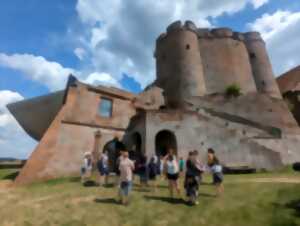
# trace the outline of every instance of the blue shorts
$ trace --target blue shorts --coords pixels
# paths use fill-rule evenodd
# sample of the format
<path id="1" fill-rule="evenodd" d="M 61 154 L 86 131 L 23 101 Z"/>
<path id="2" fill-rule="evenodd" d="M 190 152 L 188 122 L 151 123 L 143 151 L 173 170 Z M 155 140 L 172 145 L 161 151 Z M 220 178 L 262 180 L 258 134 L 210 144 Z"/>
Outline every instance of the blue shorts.
<path id="1" fill-rule="evenodd" d="M 132 181 L 124 181 L 120 183 L 120 194 L 123 196 L 128 196 L 132 189 Z"/>
<path id="2" fill-rule="evenodd" d="M 101 176 L 105 176 L 109 175 L 109 171 L 108 168 L 101 168 L 103 169 L 99 169 L 100 174 Z"/>

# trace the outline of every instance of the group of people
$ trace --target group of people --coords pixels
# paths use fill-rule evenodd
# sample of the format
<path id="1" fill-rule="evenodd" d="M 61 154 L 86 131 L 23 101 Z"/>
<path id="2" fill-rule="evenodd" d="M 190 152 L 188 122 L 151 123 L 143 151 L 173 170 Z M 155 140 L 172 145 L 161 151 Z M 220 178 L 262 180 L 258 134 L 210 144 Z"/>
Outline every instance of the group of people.
<path id="1" fill-rule="evenodd" d="M 137 158 L 131 157 L 127 150 L 123 147 L 116 162 L 116 169 L 115 171 L 117 180 L 115 182 L 118 184 L 120 200 L 123 204 L 128 204 L 129 199 L 133 184 L 134 175 L 138 175 L 140 180 L 140 187 L 151 187 L 156 192 L 156 181 L 165 178 L 168 180 L 168 186 L 171 198 L 174 198 L 175 191 L 180 198 L 181 196 L 179 181 L 180 176 L 184 178 L 184 187 L 186 194 L 188 204 L 193 205 L 197 205 L 198 203 L 197 199 L 199 194 L 199 187 L 202 181 L 202 176 L 204 172 L 210 172 L 212 175 L 213 183 L 216 187 L 217 195 L 221 195 L 224 190 L 223 183 L 223 176 L 222 167 L 213 149 L 211 147 L 207 152 L 207 164 L 204 164 L 200 159 L 198 151 L 196 150 L 189 152 L 186 161 L 182 157 L 178 158 L 173 149 L 169 148 L 165 156 L 152 155 L 149 162 L 146 155 L 142 155 Z M 96 165 L 99 172 L 99 185 L 104 181 L 104 185 L 108 183 L 109 170 L 107 153 L 105 150 L 101 155 Z M 92 157 L 90 153 L 85 153 L 84 161 L 84 165 L 82 168 L 82 181 L 91 174 L 87 172 L 92 170 Z"/>

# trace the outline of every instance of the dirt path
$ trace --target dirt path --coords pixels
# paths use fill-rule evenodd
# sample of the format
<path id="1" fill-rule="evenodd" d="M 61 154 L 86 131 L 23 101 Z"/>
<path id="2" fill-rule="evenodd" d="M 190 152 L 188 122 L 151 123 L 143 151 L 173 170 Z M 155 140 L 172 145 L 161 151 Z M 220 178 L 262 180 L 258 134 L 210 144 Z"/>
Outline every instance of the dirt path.
<path id="1" fill-rule="evenodd" d="M 249 183 L 247 182 L 256 183 L 287 183 L 300 184 L 300 177 L 298 178 L 280 177 L 276 178 L 259 178 L 243 179 L 234 181 L 234 182 L 241 183 Z"/>

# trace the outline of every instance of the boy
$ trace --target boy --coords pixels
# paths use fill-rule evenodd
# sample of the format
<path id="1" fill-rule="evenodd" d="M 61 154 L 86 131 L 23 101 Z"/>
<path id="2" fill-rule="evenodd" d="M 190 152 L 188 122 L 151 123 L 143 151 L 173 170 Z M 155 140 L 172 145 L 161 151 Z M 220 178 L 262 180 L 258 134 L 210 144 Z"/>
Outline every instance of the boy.
<path id="1" fill-rule="evenodd" d="M 127 150 L 123 149 L 122 151 L 121 149 L 121 155 L 119 167 L 120 173 L 120 181 L 119 192 L 121 203 L 124 205 L 128 205 L 128 201 L 129 195 L 131 191 L 132 187 L 132 182 L 134 166 L 134 162 L 129 159 L 129 155 Z"/>

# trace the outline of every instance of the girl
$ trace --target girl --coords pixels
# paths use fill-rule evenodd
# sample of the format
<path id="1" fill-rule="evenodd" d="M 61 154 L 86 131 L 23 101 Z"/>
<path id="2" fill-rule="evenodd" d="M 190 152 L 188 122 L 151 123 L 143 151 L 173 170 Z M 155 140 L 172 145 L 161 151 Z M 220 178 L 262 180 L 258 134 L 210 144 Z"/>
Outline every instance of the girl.
<path id="1" fill-rule="evenodd" d="M 169 183 L 169 189 L 171 198 L 173 198 L 173 195 L 175 189 L 177 193 L 180 197 L 180 190 L 178 184 L 179 173 L 179 169 L 178 162 L 176 156 L 172 153 L 174 153 L 172 148 L 171 150 L 170 148 L 168 156 L 167 154 L 165 158 L 166 159 L 165 162 L 167 174 L 167 178 Z"/>
<path id="2" fill-rule="evenodd" d="M 104 150 L 100 157 L 100 158 L 97 164 L 99 173 L 100 175 L 99 181 L 99 185 L 101 185 L 103 181 L 103 176 L 104 178 L 104 184 L 107 185 L 108 183 L 108 177 L 109 173 L 108 164 L 108 159 L 107 152 L 108 151 Z"/>
<path id="3" fill-rule="evenodd" d="M 217 192 L 217 196 L 222 195 L 224 191 L 223 180 L 223 176 L 222 167 L 218 159 L 215 154 L 215 151 L 211 148 L 209 148 L 208 151 L 208 165 L 210 168 L 212 173 L 213 179 L 213 183 L 216 187 Z"/>
<path id="4" fill-rule="evenodd" d="M 85 183 L 87 178 L 91 177 L 92 167 L 92 157 L 91 152 L 85 152 L 84 155 L 83 165 L 81 169 L 81 182 L 84 183 Z"/>

